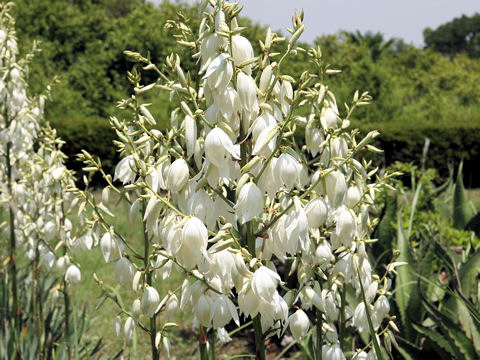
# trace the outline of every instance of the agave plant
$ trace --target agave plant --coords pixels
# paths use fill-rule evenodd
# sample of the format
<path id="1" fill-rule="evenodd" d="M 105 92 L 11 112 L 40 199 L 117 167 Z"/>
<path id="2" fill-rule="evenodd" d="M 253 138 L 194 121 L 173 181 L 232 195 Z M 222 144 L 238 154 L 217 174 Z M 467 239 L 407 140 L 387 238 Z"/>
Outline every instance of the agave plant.
<path id="1" fill-rule="evenodd" d="M 462 168 L 460 164 L 456 180 L 451 175 L 446 183 L 439 187 L 433 185 L 434 177 L 431 172 L 421 172 L 417 182 L 416 169 L 411 167 L 411 191 L 398 190 L 386 197 L 383 217 L 375 231 L 380 243 L 387 247 L 395 245 L 400 254 L 398 260 L 406 264 L 398 268 L 394 293 L 397 312 L 401 320 L 400 335 L 396 336 L 398 353 L 405 359 L 413 359 L 429 357 L 443 359 L 472 359 L 480 357 L 480 318 L 477 285 L 477 277 L 480 267 L 480 253 L 478 237 L 478 218 L 473 205 L 468 199 L 463 182 Z"/>

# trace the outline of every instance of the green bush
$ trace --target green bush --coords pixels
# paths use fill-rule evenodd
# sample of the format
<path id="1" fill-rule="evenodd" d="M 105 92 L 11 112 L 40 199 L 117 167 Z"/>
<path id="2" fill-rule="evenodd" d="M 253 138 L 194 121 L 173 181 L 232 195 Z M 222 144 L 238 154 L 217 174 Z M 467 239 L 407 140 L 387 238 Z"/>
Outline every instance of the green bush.
<path id="1" fill-rule="evenodd" d="M 436 168 L 442 179 L 448 177 L 451 169 L 463 160 L 464 164 L 464 179 L 467 187 L 480 187 L 480 178 L 477 174 L 478 160 L 480 156 L 480 123 L 473 122 L 459 122 L 428 124 L 404 124 L 400 122 L 365 123 L 354 123 L 354 126 L 358 127 L 361 133 L 365 134 L 374 129 L 379 130 L 381 135 L 375 139 L 374 145 L 384 150 L 384 163 L 387 167 L 397 161 L 410 162 L 421 165 L 422 154 L 426 137 L 431 141 L 425 164 L 425 168 Z"/>

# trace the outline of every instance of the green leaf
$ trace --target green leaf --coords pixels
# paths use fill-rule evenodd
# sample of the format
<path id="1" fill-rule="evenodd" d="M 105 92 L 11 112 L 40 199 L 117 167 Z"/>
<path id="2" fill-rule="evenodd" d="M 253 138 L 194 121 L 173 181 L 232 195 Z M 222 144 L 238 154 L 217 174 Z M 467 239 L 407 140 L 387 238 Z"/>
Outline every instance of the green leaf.
<path id="1" fill-rule="evenodd" d="M 466 335 L 472 340 L 476 351 L 479 352 L 480 350 L 480 334 L 478 330 L 478 322 L 473 318 L 471 313 L 462 299 L 457 299 L 457 306 L 458 316 L 461 324 L 464 330 Z"/>
<path id="2" fill-rule="evenodd" d="M 411 326 L 411 322 L 408 315 L 410 302 L 416 302 L 414 308 L 419 308 L 419 299 L 414 295 L 417 293 L 416 288 L 416 281 L 413 274 L 413 268 L 414 260 L 409 247 L 408 239 L 406 239 L 402 225 L 402 220 L 401 211 L 399 211 L 397 219 L 397 246 L 400 252 L 398 259 L 399 262 L 406 262 L 407 264 L 397 268 L 397 273 L 395 291 L 395 299 L 401 316 L 401 320 L 405 330 L 405 335 L 408 340 L 412 341 L 415 335 L 415 334 Z"/>
<path id="3" fill-rule="evenodd" d="M 468 200 L 463 181 L 463 172 L 462 174 L 463 163 L 460 163 L 455 184 L 454 194 L 453 215 L 453 222 L 455 228 L 463 230 L 466 226 L 474 214 Z"/>
<path id="4" fill-rule="evenodd" d="M 455 354 L 455 359 L 475 359 L 474 355 L 475 351 L 469 338 L 465 334 L 463 330 L 451 319 L 436 308 L 431 304 L 422 296 L 423 303 L 425 308 L 439 328 L 442 333 L 449 342 Z"/>
<path id="5" fill-rule="evenodd" d="M 421 325 L 414 322 L 412 322 L 412 327 L 418 332 L 431 339 L 435 344 L 439 346 L 445 350 L 453 356 L 455 356 L 455 352 L 452 347 L 450 343 L 439 333 L 427 327 L 425 327 Z"/>
<path id="6" fill-rule="evenodd" d="M 458 274 L 461 287 L 463 293 L 467 298 L 471 296 L 472 286 L 476 277 L 480 270 L 480 248 L 471 256 L 467 262 L 463 264 L 458 271 Z"/>
<path id="7" fill-rule="evenodd" d="M 394 235 L 394 227 L 393 225 L 396 219 L 397 208 L 398 206 L 397 195 L 395 192 L 394 195 L 387 198 L 385 207 L 385 211 L 383 216 L 379 224 L 376 232 L 376 236 L 381 244 L 386 247 L 390 247 L 393 241 Z"/>

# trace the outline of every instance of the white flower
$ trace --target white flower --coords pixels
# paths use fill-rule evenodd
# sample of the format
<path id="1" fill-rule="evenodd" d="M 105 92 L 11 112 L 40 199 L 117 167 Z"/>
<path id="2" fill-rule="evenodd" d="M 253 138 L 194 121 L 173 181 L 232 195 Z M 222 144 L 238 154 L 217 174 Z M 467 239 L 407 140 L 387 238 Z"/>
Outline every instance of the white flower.
<path id="1" fill-rule="evenodd" d="M 286 190 L 290 191 L 295 183 L 298 179 L 301 171 L 301 167 L 297 160 L 291 155 L 286 153 L 283 153 L 278 157 L 275 168 L 275 172 L 283 184 Z"/>
<path id="2" fill-rule="evenodd" d="M 214 298 L 211 311 L 210 320 L 214 328 L 222 328 L 226 325 L 233 319 L 239 327 L 239 319 L 237 311 L 235 306 L 231 300 L 230 300 L 227 295 L 218 295 Z"/>
<path id="3" fill-rule="evenodd" d="M 343 201 L 347 188 L 345 177 L 340 171 L 336 170 L 328 174 L 325 178 L 326 188 L 326 192 L 329 204 L 334 209 L 338 208 Z"/>
<path id="4" fill-rule="evenodd" d="M 254 273 L 251 285 L 254 294 L 259 298 L 267 302 L 271 300 L 276 292 L 276 290 L 278 283 L 281 279 L 279 275 L 275 272 L 264 266 L 260 266 Z"/>
<path id="5" fill-rule="evenodd" d="M 234 71 L 231 62 L 227 59 L 231 56 L 226 53 L 222 53 L 213 59 L 208 67 L 203 79 L 207 79 L 208 86 L 212 89 L 214 89 L 219 92 L 223 91 L 231 81 Z"/>
<path id="6" fill-rule="evenodd" d="M 158 306 L 160 302 L 160 298 L 158 293 L 153 287 L 149 286 L 147 286 L 147 287 L 144 291 L 141 298 L 141 309 L 143 314 L 148 317 L 152 317 L 154 316 Z"/>
<path id="7" fill-rule="evenodd" d="M 329 109 L 326 109 L 322 118 L 321 117 L 321 121 L 323 125 L 326 129 L 331 128 L 336 128 L 337 126 L 337 117 L 333 109 L 331 108 L 327 108 Z"/>
<path id="8" fill-rule="evenodd" d="M 224 168 L 227 164 L 230 157 L 232 157 L 238 160 L 240 156 L 235 148 L 231 139 L 222 129 L 218 128 L 213 128 L 208 134 L 205 139 L 205 143 L 204 145 L 206 158 L 214 165 L 219 168 Z"/>
<path id="9" fill-rule="evenodd" d="M 131 313 L 132 311 L 132 316 L 137 320 L 141 313 L 141 303 L 140 299 L 135 299 L 132 304 L 132 308 Z"/>
<path id="10" fill-rule="evenodd" d="M 313 305 L 314 306 L 323 311 L 324 309 L 323 304 L 321 299 L 321 295 L 317 294 L 317 293 L 313 288 L 309 286 L 305 286 L 302 290 L 300 294 L 300 298 L 302 303 L 302 308 L 306 310 L 307 310 L 311 309 Z"/>
<path id="11" fill-rule="evenodd" d="M 351 211 L 345 209 L 339 213 L 336 217 L 336 236 L 344 246 L 349 247 L 354 238 L 356 231 L 356 224 L 355 219 Z"/>
<path id="12" fill-rule="evenodd" d="M 183 264 L 188 268 L 192 268 L 196 265 L 200 265 L 201 263 L 202 254 L 206 254 L 206 249 L 208 241 L 208 231 L 202 221 L 196 217 L 190 217 L 183 227 L 181 237 L 181 246 L 177 255 L 182 264 Z"/>
<path id="13" fill-rule="evenodd" d="M 326 345 L 322 346 L 322 360 L 346 360 L 346 358 L 338 344 L 333 344 L 335 345 Z"/>
<path id="14" fill-rule="evenodd" d="M 390 309 L 390 307 L 388 299 L 383 295 L 381 295 L 376 301 L 374 305 L 373 313 L 379 322 L 389 313 Z"/>
<path id="15" fill-rule="evenodd" d="M 344 201 L 346 207 L 351 209 L 352 208 L 360 201 L 361 195 L 360 190 L 356 187 L 349 187 Z"/>
<path id="16" fill-rule="evenodd" d="M 249 182 L 242 187 L 240 191 L 236 205 L 234 207 L 236 211 L 238 217 L 241 224 L 243 224 L 253 219 L 256 219 L 262 213 L 264 205 L 263 195 L 260 189 L 253 182 Z"/>
<path id="17" fill-rule="evenodd" d="M 168 171 L 167 182 L 167 186 L 169 190 L 176 193 L 182 190 L 187 184 L 189 177 L 189 170 L 188 165 L 184 159 L 180 158 L 175 160 L 170 166 Z"/>
<path id="18" fill-rule="evenodd" d="M 196 122 L 191 116 L 187 115 L 184 120 L 185 140 L 186 144 L 187 156 L 189 158 L 194 154 L 195 144 L 195 143 L 197 139 L 197 129 Z"/>
<path id="19" fill-rule="evenodd" d="M 134 165 L 133 155 L 130 155 L 125 157 L 116 165 L 115 172 L 114 180 L 120 180 L 124 185 L 127 183 L 133 182 L 136 176 L 136 173 L 131 169 Z"/>
<path id="20" fill-rule="evenodd" d="M 123 257 L 116 263 L 115 268 L 115 273 L 116 279 L 118 283 L 124 285 L 131 284 L 134 274 L 134 270 L 133 266 L 128 259 L 127 259 Z"/>
<path id="21" fill-rule="evenodd" d="M 318 264 L 321 265 L 325 264 L 326 266 L 332 259 L 332 252 L 329 244 L 327 241 L 323 241 L 323 242 L 319 244 L 316 250 L 315 255 L 315 259 Z"/>
<path id="22" fill-rule="evenodd" d="M 80 270 L 77 266 L 73 265 L 70 265 L 66 271 L 65 274 L 65 280 L 66 282 L 71 284 L 74 285 L 78 284 L 81 280 L 81 274 Z"/>
<path id="23" fill-rule="evenodd" d="M 303 310 L 299 309 L 295 313 L 290 316 L 288 320 L 290 330 L 295 339 L 302 340 L 307 334 L 310 325 L 310 321 L 308 317 Z"/>
<path id="24" fill-rule="evenodd" d="M 258 104 L 256 93 L 256 86 L 254 80 L 248 75 L 242 72 L 239 72 L 237 78 L 237 91 L 244 109 L 250 113 L 258 113 L 259 109 Z"/>
<path id="25" fill-rule="evenodd" d="M 244 37 L 240 35 L 234 35 L 232 38 L 232 50 L 233 58 L 237 66 L 241 63 L 247 60 L 254 58 L 254 53 L 253 48 L 249 40 Z M 251 65 L 247 65 L 242 69 L 246 74 L 251 75 Z"/>
<path id="26" fill-rule="evenodd" d="M 357 306 L 354 313 L 353 320 L 353 325 L 361 332 L 368 329 L 369 328 L 367 314 L 364 302 L 360 302 Z"/>
<path id="27" fill-rule="evenodd" d="M 318 228 L 323 225 L 326 221 L 328 216 L 328 209 L 326 204 L 323 198 L 316 198 L 311 201 L 306 205 L 305 210 L 306 215 L 308 220 L 309 228 Z"/>
<path id="28" fill-rule="evenodd" d="M 110 232 L 106 232 L 102 237 L 100 242 L 100 246 L 105 262 L 111 262 L 116 260 L 120 258 L 123 250 L 123 245 L 121 249 L 116 239 Z"/>
<path id="29" fill-rule="evenodd" d="M 193 308 L 195 315 L 198 320 L 200 324 L 206 327 L 210 327 L 211 319 L 210 312 L 212 305 L 212 299 L 208 296 L 204 294 L 202 294 L 198 299 L 198 301 L 194 304 Z"/>
<path id="30" fill-rule="evenodd" d="M 70 261 L 67 255 L 64 255 L 57 260 L 56 264 L 56 268 L 59 274 L 62 276 L 64 275 L 70 263 Z"/>
<path id="31" fill-rule="evenodd" d="M 128 344 L 131 342 L 133 335 L 134 326 L 134 322 L 132 317 L 128 317 L 124 325 L 124 335 L 125 339 Z"/>

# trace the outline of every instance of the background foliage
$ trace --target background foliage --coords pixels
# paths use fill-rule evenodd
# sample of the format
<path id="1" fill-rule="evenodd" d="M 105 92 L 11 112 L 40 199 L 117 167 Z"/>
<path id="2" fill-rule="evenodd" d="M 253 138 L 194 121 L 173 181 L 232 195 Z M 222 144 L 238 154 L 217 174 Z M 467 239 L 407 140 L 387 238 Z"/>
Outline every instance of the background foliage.
<path id="1" fill-rule="evenodd" d="M 344 71 L 337 79 L 329 80 L 340 101 L 349 100 L 356 90 L 370 91 L 374 99 L 373 105 L 360 110 L 353 119 L 354 125 L 365 131 L 372 128 L 381 129 L 380 145 L 385 151 L 387 166 L 397 160 L 418 162 L 421 157 L 425 136 L 432 142 L 427 165 L 437 168 L 444 179 L 448 174 L 448 165 L 465 160 L 464 171 L 467 186 L 478 186 L 474 179 L 475 168 L 473 159 L 480 151 L 480 74 L 479 44 L 480 15 L 464 16 L 434 29 L 426 29 L 424 33 L 426 49 L 419 49 L 398 39 L 386 39 L 379 33 L 341 33 L 320 37 L 315 40 L 334 67 Z M 65 151 L 70 155 L 70 168 L 79 169 L 80 165 L 73 158 L 83 148 L 106 159 L 114 159 L 115 153 L 112 146 L 113 135 L 109 129 L 108 117 L 115 114 L 114 103 L 127 95 L 126 73 L 133 67 L 122 53 L 126 49 L 150 55 L 154 62 L 160 62 L 173 51 L 175 44 L 173 33 L 164 27 L 167 19 L 175 18 L 178 9 L 182 9 L 193 28 L 198 28 L 200 14 L 195 6 L 167 1 L 157 7 L 143 0 L 50 0 L 17 0 L 16 14 L 19 43 L 27 49 L 34 39 L 41 40 L 43 51 L 32 65 L 30 81 L 31 90 L 35 93 L 44 88 L 56 74 L 60 76 L 60 81 L 52 90 L 52 101 L 46 105 L 46 116 L 66 141 Z M 305 70 L 312 72 L 318 71 L 306 62 L 306 54 L 300 52 L 284 67 L 287 74 L 298 75 Z M 172 106 L 165 94 L 159 95 L 165 97 L 150 109 L 164 125 Z M 240 25 L 251 26 L 247 34 L 258 52 L 262 27 L 245 18 Z M 93 134 L 102 136 L 102 142 L 92 142 Z M 195 67 L 194 62 L 184 64 L 187 69 Z M 112 162 L 108 161 L 103 165 L 108 168 Z M 143 79 L 145 84 L 153 79 Z"/>

